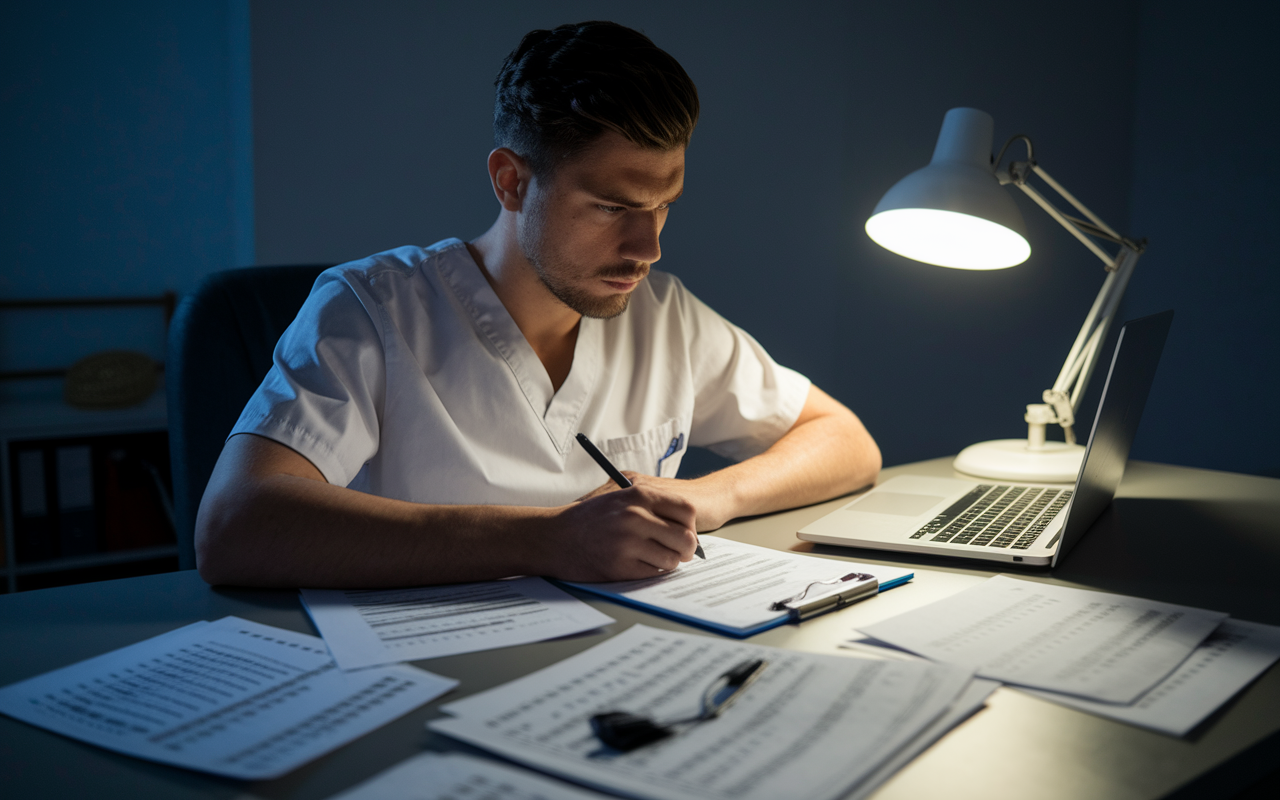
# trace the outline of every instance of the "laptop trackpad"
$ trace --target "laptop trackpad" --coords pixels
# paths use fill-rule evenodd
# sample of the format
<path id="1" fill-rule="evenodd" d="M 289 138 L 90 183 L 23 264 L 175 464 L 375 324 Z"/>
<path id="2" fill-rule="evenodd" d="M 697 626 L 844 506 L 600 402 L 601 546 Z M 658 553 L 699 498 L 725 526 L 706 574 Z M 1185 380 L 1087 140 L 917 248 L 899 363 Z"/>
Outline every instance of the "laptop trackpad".
<path id="1" fill-rule="evenodd" d="M 944 497 L 939 496 L 885 492 L 873 492 L 856 502 L 846 506 L 846 510 L 853 511 L 914 517 L 924 513 L 942 501 Z"/>

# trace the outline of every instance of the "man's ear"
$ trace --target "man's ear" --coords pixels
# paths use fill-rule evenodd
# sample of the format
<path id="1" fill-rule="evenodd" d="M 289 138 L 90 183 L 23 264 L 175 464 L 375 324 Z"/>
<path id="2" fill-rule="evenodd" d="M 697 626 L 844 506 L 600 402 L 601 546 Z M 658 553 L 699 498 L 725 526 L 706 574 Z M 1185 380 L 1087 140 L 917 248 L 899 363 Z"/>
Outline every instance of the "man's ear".
<path id="1" fill-rule="evenodd" d="M 520 211 L 530 183 L 532 179 L 532 173 L 526 161 L 509 148 L 501 147 L 490 152 L 488 159 L 488 169 L 495 195 L 504 209 L 514 212 Z"/>

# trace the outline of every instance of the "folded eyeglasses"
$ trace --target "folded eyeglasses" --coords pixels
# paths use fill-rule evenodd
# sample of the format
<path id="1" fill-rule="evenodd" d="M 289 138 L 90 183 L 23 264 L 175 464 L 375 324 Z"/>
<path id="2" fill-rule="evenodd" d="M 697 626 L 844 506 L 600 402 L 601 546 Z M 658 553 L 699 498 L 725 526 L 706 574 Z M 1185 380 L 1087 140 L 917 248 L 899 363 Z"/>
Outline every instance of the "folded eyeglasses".
<path id="1" fill-rule="evenodd" d="M 718 717 L 761 673 L 768 663 L 765 659 L 749 659 L 738 664 L 713 680 L 702 695 L 700 712 L 693 716 L 660 723 L 648 717 L 620 711 L 605 712 L 591 716 L 590 725 L 597 738 L 607 746 L 622 752 L 628 752 L 672 736 L 680 726 L 689 726 Z"/>

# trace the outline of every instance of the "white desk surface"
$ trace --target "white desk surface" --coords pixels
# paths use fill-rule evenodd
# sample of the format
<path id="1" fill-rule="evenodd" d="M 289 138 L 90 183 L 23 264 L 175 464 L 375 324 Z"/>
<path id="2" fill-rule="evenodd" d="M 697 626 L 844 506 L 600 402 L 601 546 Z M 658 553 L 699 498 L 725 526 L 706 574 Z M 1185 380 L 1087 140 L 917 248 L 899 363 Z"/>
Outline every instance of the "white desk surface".
<path id="1" fill-rule="evenodd" d="M 1233 797 L 1280 764 L 1280 666 L 1273 668 L 1185 738 L 1176 739 L 1074 711 L 1006 689 L 999 689 L 987 706 L 907 766 L 874 796 L 880 800 L 903 798 L 1082 798 Z M 1004 571 L 1029 579 L 1129 594 L 1227 611 L 1237 618 L 1280 625 L 1280 480 L 1131 461 L 1116 501 L 1057 570 Z M 423 729 L 442 703 L 506 682 L 599 642 L 600 634 L 515 648 L 416 662 L 419 666 L 463 681 L 459 690 L 279 780 L 250 784 L 216 778 L 115 755 L 0 717 L 0 777 L 7 797 L 126 797 L 325 798 L 425 749 L 476 751 Z M 0 596 L 0 686 L 196 621 L 233 614 L 289 629 L 314 633 L 293 592 L 209 588 L 192 571 Z M 996 573 L 1001 567 L 815 545 L 796 540 L 794 531 L 845 502 L 847 498 L 727 525 L 719 534 L 755 544 L 837 558 L 915 567 L 914 582 L 842 611 L 757 635 L 752 642 L 816 652 L 835 652 L 856 625 L 882 619 L 956 593 Z M 586 596 L 587 601 L 619 620 L 603 634 L 610 635 L 638 622 L 686 631 L 682 625 Z M 952 476 L 949 457 L 885 470 L 880 480 L 904 473 Z"/>

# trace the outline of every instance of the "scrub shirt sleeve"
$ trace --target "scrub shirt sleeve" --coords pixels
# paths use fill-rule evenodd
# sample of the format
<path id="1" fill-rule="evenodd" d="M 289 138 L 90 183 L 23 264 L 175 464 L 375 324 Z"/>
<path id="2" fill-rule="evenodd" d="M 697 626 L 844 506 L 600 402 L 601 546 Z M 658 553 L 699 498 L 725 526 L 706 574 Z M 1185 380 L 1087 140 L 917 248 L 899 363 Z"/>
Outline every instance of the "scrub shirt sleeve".
<path id="1" fill-rule="evenodd" d="M 790 430 L 807 400 L 811 381 L 804 375 L 778 364 L 753 337 L 718 314 L 678 284 L 688 342 L 695 397 L 689 444 L 707 448 L 724 457 L 740 461 L 763 452 Z"/>
<path id="2" fill-rule="evenodd" d="M 381 413 L 384 406 L 386 377 L 384 355 L 380 332 L 381 310 L 360 277 L 336 268 L 321 275 L 294 322 L 284 332 L 274 351 L 272 368 L 246 406 L 231 434 L 253 433 L 284 444 L 308 459 L 332 485 L 347 486 L 378 449 Z"/>

